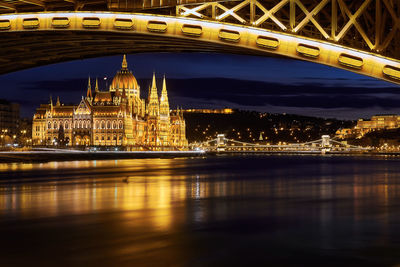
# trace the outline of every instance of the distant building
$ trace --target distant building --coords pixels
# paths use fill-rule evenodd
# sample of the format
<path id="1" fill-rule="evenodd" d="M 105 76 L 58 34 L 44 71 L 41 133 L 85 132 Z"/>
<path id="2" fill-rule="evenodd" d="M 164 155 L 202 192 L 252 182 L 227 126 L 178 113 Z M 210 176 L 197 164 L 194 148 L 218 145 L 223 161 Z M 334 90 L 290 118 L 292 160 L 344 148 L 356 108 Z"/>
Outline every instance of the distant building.
<path id="1" fill-rule="evenodd" d="M 373 130 L 386 129 L 390 129 L 399 128 L 400 126 L 400 116 L 395 114 L 389 114 L 387 115 L 378 115 L 372 116 L 370 120 L 367 120 L 359 119 L 355 128 L 355 129 L 360 131 L 361 133 L 365 133 L 370 131 Z"/>
<path id="2" fill-rule="evenodd" d="M 124 55 L 121 70 L 117 72 L 108 91 L 100 91 L 96 80 L 95 89 L 93 93 L 89 77 L 87 92 L 78 105 L 63 105 L 58 98 L 55 105 L 50 98 L 50 103 L 40 105 L 33 118 L 32 139 L 34 145 L 49 145 L 62 144 L 70 146 L 122 146 L 137 149 L 159 150 L 168 149 L 185 149 L 187 145 L 185 120 L 180 110 L 170 111 L 165 77 L 164 77 L 161 93 L 159 96 L 154 73 L 151 87 L 147 99 L 141 99 L 140 88 L 134 75 L 129 71 L 127 61 Z"/>
<path id="3" fill-rule="evenodd" d="M 336 134 L 336 135 L 339 139 L 354 138 L 356 137 L 355 132 L 355 130 L 350 128 L 340 128 L 342 129 L 338 129 L 335 134 Z"/>
<path id="4" fill-rule="evenodd" d="M 2 99 L 0 99 L 0 131 L 2 138 L 1 136 L 2 139 L 7 138 L 7 139 L 12 138 L 13 138 L 13 136 L 17 134 L 18 130 L 19 123 L 20 117 L 20 108 L 18 103 L 12 103 L 6 100 Z M 4 144 L 4 140 L 2 143 Z"/>
<path id="5" fill-rule="evenodd" d="M 392 114 L 387 114 L 385 115 L 378 115 L 372 116 L 370 120 L 359 119 L 356 126 L 352 129 L 347 128 L 343 129 L 339 129 L 336 133 L 338 137 L 343 139 L 346 138 L 350 138 L 354 137 L 357 138 L 361 137 L 367 133 L 378 130 L 387 129 L 393 129 L 400 128 L 400 115 Z"/>

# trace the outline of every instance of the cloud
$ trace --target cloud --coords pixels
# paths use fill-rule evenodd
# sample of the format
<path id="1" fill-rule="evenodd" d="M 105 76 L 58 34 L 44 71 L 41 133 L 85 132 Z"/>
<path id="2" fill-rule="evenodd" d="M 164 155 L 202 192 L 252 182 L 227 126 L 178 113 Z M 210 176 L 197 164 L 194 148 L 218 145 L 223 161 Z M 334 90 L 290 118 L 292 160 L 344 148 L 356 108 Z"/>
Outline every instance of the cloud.
<path id="1" fill-rule="evenodd" d="M 293 84 L 282 84 L 281 81 L 266 82 L 219 78 L 196 78 L 194 79 L 167 79 L 167 87 L 172 108 L 177 105 L 187 107 L 229 107 L 258 110 L 265 112 L 283 112 L 326 117 L 358 118 L 363 116 L 371 111 L 383 113 L 397 113 L 400 108 L 400 91 L 398 86 L 384 87 L 329 86 L 313 82 Z M 21 99 L 23 114 L 33 114 L 34 109 L 41 103 L 47 103 L 50 94 L 54 98 L 59 95 L 63 103 L 78 103 L 82 95 L 86 95 L 87 78 L 79 78 L 58 80 L 44 80 L 28 83 L 21 83 L 16 91 L 29 96 L 29 98 L 11 97 L 15 99 Z M 147 89 L 151 82 L 149 79 L 138 79 L 141 89 L 142 97 L 147 98 Z M 105 80 L 99 80 L 101 89 L 105 91 L 108 86 Z M 161 77 L 157 80 L 159 91 L 162 84 Z M 92 89 L 95 83 L 92 79 Z"/>

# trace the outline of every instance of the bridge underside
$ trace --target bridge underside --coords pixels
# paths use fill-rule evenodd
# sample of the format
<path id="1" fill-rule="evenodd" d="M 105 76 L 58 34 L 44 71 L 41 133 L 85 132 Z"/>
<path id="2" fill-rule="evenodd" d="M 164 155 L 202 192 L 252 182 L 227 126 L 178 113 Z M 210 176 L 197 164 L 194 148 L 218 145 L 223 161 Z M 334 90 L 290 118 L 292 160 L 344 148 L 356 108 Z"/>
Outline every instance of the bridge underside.
<path id="1" fill-rule="evenodd" d="M 66 61 L 122 54 L 161 52 L 209 52 L 252 55 L 264 56 L 269 54 L 268 53 L 237 47 L 233 47 L 225 44 L 221 44 L 189 39 L 169 37 L 164 35 L 158 36 L 137 33 L 133 34 L 109 32 L 97 32 L 77 31 L 65 32 L 43 31 L 33 33 L 17 32 L 11 32 L 2 35 L 2 55 L 0 58 L 0 73 L 7 73 L 24 69 Z"/>
<path id="2" fill-rule="evenodd" d="M 374 52 L 369 52 L 334 43 L 313 38 L 250 26 L 205 19 L 180 17 L 161 15 L 108 12 L 44 12 L 37 13 L 0 15 L 0 73 L 6 73 L 27 68 L 70 60 L 126 53 L 161 52 L 214 52 L 276 56 L 280 56 L 323 64 L 400 84 L 400 60 L 388 58 Z"/>

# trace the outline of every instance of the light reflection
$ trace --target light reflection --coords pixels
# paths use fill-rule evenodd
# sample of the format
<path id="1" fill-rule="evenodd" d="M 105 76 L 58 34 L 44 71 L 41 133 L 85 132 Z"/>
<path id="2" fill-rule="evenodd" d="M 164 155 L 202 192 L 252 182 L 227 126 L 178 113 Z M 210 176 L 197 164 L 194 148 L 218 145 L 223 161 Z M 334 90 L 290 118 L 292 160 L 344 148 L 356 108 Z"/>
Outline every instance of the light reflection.
<path id="1" fill-rule="evenodd" d="M 350 218 L 354 227 L 354 233 L 360 231 L 360 222 L 374 216 L 370 211 L 376 212 L 381 215 L 374 220 L 386 231 L 390 221 L 389 213 L 391 205 L 398 195 L 399 186 L 396 182 L 397 174 L 386 167 L 378 172 L 365 172 L 365 167 L 360 164 L 341 169 L 344 173 L 333 175 L 338 167 L 328 163 L 313 165 L 298 165 L 292 168 L 269 166 L 266 172 L 263 166 L 260 171 L 246 170 L 239 172 L 215 169 L 208 171 L 203 170 L 202 159 L 139 159 L 137 160 L 84 161 L 30 164 L 22 164 L 0 165 L 0 215 L 16 215 L 26 218 L 117 212 L 119 224 L 128 227 L 149 227 L 158 231 L 170 231 L 174 226 L 192 222 L 197 225 L 212 220 L 224 221 L 236 216 L 247 216 L 255 213 L 268 214 L 280 217 L 293 216 L 316 218 L 321 233 L 326 237 L 320 246 L 328 248 L 334 237 L 329 234 L 332 228 L 332 223 L 339 218 Z M 206 162 L 206 166 L 212 166 L 213 162 Z M 315 207 L 308 210 L 308 206 Z"/>

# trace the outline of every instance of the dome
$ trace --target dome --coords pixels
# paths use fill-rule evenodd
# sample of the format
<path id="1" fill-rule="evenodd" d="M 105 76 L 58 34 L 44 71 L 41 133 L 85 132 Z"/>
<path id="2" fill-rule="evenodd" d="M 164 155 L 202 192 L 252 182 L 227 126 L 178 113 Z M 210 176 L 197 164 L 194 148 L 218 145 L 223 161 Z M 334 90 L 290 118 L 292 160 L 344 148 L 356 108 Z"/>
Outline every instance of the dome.
<path id="1" fill-rule="evenodd" d="M 137 81 L 132 72 L 128 70 L 127 65 L 126 57 L 125 54 L 123 60 L 122 65 L 122 69 L 119 71 L 117 73 L 114 77 L 110 86 L 110 92 L 114 92 L 118 89 L 121 94 L 124 88 L 125 89 L 127 94 L 128 94 L 132 93 L 136 91 L 137 92 L 139 88 Z"/>

